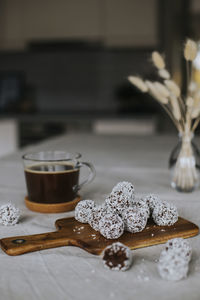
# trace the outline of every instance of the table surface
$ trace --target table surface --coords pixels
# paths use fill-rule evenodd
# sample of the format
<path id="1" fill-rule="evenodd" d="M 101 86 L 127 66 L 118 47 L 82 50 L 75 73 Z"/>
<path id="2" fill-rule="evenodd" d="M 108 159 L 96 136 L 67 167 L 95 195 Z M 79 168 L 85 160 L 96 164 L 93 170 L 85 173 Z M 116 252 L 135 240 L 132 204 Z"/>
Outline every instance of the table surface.
<path id="1" fill-rule="evenodd" d="M 108 270 L 104 268 L 100 257 L 92 255 L 76 247 L 64 247 L 46 250 L 13 257 L 7 255 L 0 250 L 1 273 L 0 280 L 0 287 L 1 299 L 28 299 L 49 300 L 54 299 L 83 300 L 116 299 L 114 300 L 131 299 L 164 299 L 200 300 L 199 282 L 200 278 L 200 236 L 189 239 L 193 249 L 193 254 L 187 279 L 177 282 L 169 282 L 161 279 L 158 273 L 156 262 L 164 245 L 158 245 L 133 251 L 133 267 L 126 272 L 117 272 Z M 149 136 L 145 137 L 121 136 L 103 136 L 73 134 L 62 136 L 24 149 L 23 153 L 32 151 L 45 150 L 56 150 L 77 151 L 83 153 L 83 161 L 91 161 L 95 166 L 97 172 L 95 180 L 81 191 L 83 199 L 94 199 L 98 204 L 102 202 L 115 184 L 120 181 L 126 180 L 134 183 L 137 197 L 150 193 L 158 194 L 162 199 L 176 204 L 181 216 L 200 225 L 200 195 L 199 190 L 188 194 L 178 193 L 170 187 L 170 173 L 168 169 L 168 162 L 169 154 L 177 142 L 177 138 L 168 136 Z M 21 209 L 21 217 L 19 225 L 8 227 L 0 225 L 0 237 L 41 233 L 53 231 L 55 219 L 72 216 L 74 212 L 58 214 L 40 214 L 29 211 L 25 206 L 23 201 L 26 191 L 21 156 L 22 152 L 17 152 L 0 160 L 0 204 L 4 204 L 10 201 Z"/>

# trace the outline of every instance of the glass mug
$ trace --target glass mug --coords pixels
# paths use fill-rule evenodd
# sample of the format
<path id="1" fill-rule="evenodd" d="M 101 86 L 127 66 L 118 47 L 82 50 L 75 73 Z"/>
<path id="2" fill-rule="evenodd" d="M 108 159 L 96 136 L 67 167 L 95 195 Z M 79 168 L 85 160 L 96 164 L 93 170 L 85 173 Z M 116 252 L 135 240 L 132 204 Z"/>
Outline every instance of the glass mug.
<path id="1" fill-rule="evenodd" d="M 92 164 L 88 162 L 80 162 L 81 154 L 77 153 L 74 154 L 62 151 L 43 151 L 45 152 L 32 153 L 23 155 L 24 170 L 29 201 L 36 203 L 47 204 L 57 204 L 62 203 L 69 202 L 73 200 L 77 197 L 77 192 L 86 184 L 90 182 L 94 179 L 95 175 L 95 170 Z M 90 170 L 88 177 L 80 184 L 79 181 L 80 167 L 86 166 Z"/>

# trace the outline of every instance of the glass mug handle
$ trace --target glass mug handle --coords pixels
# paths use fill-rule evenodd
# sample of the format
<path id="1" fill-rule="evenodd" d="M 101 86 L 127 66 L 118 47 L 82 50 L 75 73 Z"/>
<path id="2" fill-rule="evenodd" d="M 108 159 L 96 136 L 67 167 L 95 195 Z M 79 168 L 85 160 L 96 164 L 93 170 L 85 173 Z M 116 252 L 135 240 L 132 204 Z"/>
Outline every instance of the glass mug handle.
<path id="1" fill-rule="evenodd" d="M 77 167 L 81 168 L 82 166 L 86 166 L 90 171 L 89 175 L 88 176 L 83 182 L 79 184 L 74 187 L 74 191 L 77 192 L 86 184 L 90 183 L 94 178 L 96 174 L 95 168 L 94 167 L 91 163 L 87 162 L 78 162 Z"/>

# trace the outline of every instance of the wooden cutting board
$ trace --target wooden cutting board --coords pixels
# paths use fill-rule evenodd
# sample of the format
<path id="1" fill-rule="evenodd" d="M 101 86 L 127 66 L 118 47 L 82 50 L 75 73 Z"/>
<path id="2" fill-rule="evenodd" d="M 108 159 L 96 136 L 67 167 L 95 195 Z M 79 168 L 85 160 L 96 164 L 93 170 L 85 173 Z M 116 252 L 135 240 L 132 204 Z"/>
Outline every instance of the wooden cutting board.
<path id="1" fill-rule="evenodd" d="M 48 233 L 25 236 L 10 237 L 1 239 L 0 242 L 1 248 L 9 255 L 18 255 L 30 252 L 35 251 L 63 246 L 77 246 L 93 254 L 99 255 L 105 247 L 114 242 L 118 241 L 128 246 L 132 249 L 140 248 L 163 243 L 172 238 L 179 237 L 186 238 L 194 236 L 198 234 L 199 228 L 194 224 L 180 217 L 177 222 L 172 226 L 158 226 L 150 219 L 145 229 L 141 232 L 132 234 L 132 233 L 125 232 L 118 240 L 107 240 L 98 232 L 94 231 L 88 224 L 83 224 L 77 221 L 73 218 L 66 218 L 55 221 L 55 225 L 58 231 Z"/>

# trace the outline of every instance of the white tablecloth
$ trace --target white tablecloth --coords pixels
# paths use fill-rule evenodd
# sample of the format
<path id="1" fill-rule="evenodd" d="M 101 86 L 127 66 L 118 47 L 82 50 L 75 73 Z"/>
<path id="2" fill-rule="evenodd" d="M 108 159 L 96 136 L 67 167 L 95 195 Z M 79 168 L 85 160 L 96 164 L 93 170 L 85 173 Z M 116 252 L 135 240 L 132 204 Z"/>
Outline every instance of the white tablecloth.
<path id="1" fill-rule="evenodd" d="M 60 299 L 74 300 L 75 299 L 87 300 L 114 299 L 118 300 L 127 299 L 171 299 L 200 300 L 200 235 L 190 239 L 193 250 L 193 255 L 188 278 L 179 282 L 168 282 L 161 279 L 157 271 L 156 261 L 163 246 L 161 245 L 140 249 L 133 251 L 133 266 L 128 272 L 117 272 L 106 270 L 103 266 L 100 258 L 75 247 L 64 247 L 46 250 L 13 257 L 7 255 L 0 250 L 0 299 L 39 299 L 43 300 Z M 169 154 L 177 141 L 175 137 L 150 136 L 146 137 L 122 137 L 83 135 L 66 135 L 29 148 L 24 151 L 55 149 L 82 152 L 84 160 L 92 161 L 96 168 L 97 174 L 94 182 L 84 188 L 81 192 L 83 198 L 93 199 L 99 203 L 104 200 L 105 196 L 118 181 L 126 180 L 134 183 L 138 197 L 147 193 L 156 193 L 164 200 L 175 203 L 179 209 L 180 215 L 194 222 L 200 227 L 200 190 L 187 194 L 179 193 L 170 188 L 170 174 L 167 168 Z M 0 237 L 41 233 L 54 230 L 54 223 L 56 219 L 74 215 L 73 213 L 57 214 L 40 214 L 29 211 L 25 206 L 23 201 L 26 191 L 21 157 L 21 153 L 16 153 L 5 158 L 0 161 L 0 205 L 10 201 L 20 208 L 22 216 L 19 224 L 13 227 L 0 226 Z"/>

